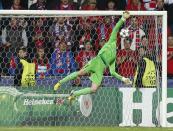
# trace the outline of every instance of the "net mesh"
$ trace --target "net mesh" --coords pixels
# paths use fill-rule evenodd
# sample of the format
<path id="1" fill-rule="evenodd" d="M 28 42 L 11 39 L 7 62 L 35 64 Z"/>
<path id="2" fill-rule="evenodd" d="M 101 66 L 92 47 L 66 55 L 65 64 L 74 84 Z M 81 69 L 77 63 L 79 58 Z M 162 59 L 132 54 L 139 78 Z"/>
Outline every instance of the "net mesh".
<path id="1" fill-rule="evenodd" d="M 79 77 L 76 80 L 65 83 L 55 95 L 53 92 L 53 87 L 59 80 L 73 72 L 80 69 L 92 59 L 96 56 L 99 51 L 109 39 L 112 30 L 121 16 L 117 15 L 111 16 L 70 16 L 66 17 L 62 16 L 18 15 L 4 15 L 0 17 L 1 39 L 0 48 L 0 70 L 1 76 L 0 87 L 0 100 L 1 106 L 0 125 L 27 125 L 38 126 L 42 125 L 46 126 L 67 125 L 89 125 L 93 126 L 98 125 L 106 125 L 117 126 L 123 121 L 127 126 L 132 125 L 139 125 L 142 121 L 142 112 L 137 109 L 132 114 L 127 110 L 132 107 L 128 99 L 124 99 L 123 91 L 119 90 L 125 87 L 125 92 L 131 92 L 130 86 L 128 87 L 122 82 L 112 77 L 107 69 L 104 72 L 104 77 L 100 88 L 96 94 L 90 95 L 80 97 L 76 99 L 72 105 L 69 104 L 67 98 L 71 91 L 80 89 L 91 86 L 91 82 L 87 76 Z M 162 36 L 162 16 L 132 16 L 121 28 L 128 28 L 130 32 L 130 44 L 118 35 L 117 39 L 116 60 L 116 71 L 123 76 L 130 78 L 133 82 L 140 56 L 139 48 L 142 46 L 146 47 L 147 56 L 154 62 L 157 73 L 157 83 L 161 83 L 161 68 Z M 24 59 L 33 64 L 28 67 L 31 71 L 26 77 L 28 84 L 23 86 L 21 85 L 23 70 L 19 57 Z M 152 113 L 157 114 L 155 110 L 160 100 L 160 91 L 155 89 L 154 99 L 152 97 Z M 134 93 L 132 90 L 133 101 L 142 102 L 142 91 L 136 90 Z M 158 125 L 158 120 L 154 114 L 152 121 L 155 125 Z M 127 115 L 128 120 L 124 120 L 123 115 Z M 143 87 L 139 82 L 137 87 Z M 140 79 L 142 79 L 142 75 L 139 75 Z M 122 103 L 125 102 L 126 108 Z M 133 115 L 133 121 L 130 121 Z M 126 111 L 123 112 L 124 107 Z"/>

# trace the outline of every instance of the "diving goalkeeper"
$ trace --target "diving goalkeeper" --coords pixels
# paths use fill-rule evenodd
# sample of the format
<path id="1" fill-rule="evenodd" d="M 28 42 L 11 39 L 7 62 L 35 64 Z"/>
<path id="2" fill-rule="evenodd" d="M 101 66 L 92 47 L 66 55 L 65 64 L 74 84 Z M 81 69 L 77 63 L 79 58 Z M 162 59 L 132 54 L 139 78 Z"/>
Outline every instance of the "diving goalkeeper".
<path id="1" fill-rule="evenodd" d="M 127 19 L 130 17 L 130 13 L 127 11 L 125 11 L 122 16 L 121 18 L 113 29 L 113 30 L 109 39 L 102 48 L 99 52 L 97 56 L 91 60 L 79 71 L 73 73 L 67 76 L 58 82 L 54 87 L 54 91 L 58 90 L 60 86 L 70 80 L 76 79 L 78 77 L 88 74 L 90 75 L 90 80 L 92 81 L 92 85 L 91 88 L 85 88 L 71 93 L 69 99 L 77 97 L 81 95 L 92 94 L 90 93 L 95 93 L 101 84 L 105 68 L 109 67 L 110 72 L 112 76 L 113 76 L 119 80 L 123 81 L 127 85 L 132 83 L 129 78 L 126 78 L 116 73 L 115 70 L 116 51 L 117 34 L 119 31 L 119 30 L 126 20 Z"/>

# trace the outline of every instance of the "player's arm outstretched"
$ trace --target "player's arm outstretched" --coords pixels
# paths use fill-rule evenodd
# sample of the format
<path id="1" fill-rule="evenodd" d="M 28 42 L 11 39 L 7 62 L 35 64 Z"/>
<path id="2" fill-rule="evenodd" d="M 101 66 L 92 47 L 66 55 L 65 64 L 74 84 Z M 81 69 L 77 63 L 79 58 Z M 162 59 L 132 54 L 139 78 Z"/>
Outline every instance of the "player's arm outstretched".
<path id="1" fill-rule="evenodd" d="M 119 21 L 114 28 L 112 34 L 111 32 L 111 36 L 109 40 L 109 41 L 113 41 L 117 38 L 117 34 L 123 22 L 121 21 L 126 21 L 126 18 L 127 20 L 130 16 L 130 13 L 127 11 L 125 11 L 122 16 L 121 20 L 119 20 Z M 110 64 L 109 68 L 111 75 L 118 79 L 119 80 L 123 81 L 124 83 L 128 85 L 131 84 L 132 84 L 132 83 L 129 78 L 126 78 L 122 76 L 115 72 L 115 60 L 114 62 Z"/>
<path id="2" fill-rule="evenodd" d="M 126 78 L 122 76 L 115 72 L 115 62 L 113 62 L 109 67 L 110 72 L 112 76 L 113 76 L 119 80 L 123 81 L 126 85 L 128 85 L 132 84 L 132 81 L 128 78 Z"/>
<path id="3" fill-rule="evenodd" d="M 123 14 L 121 18 L 118 22 L 113 29 L 110 37 L 108 43 L 110 43 L 116 41 L 117 35 L 122 25 L 126 20 L 127 19 L 130 17 L 130 13 L 128 11 L 124 11 L 126 12 L 123 12 Z"/>

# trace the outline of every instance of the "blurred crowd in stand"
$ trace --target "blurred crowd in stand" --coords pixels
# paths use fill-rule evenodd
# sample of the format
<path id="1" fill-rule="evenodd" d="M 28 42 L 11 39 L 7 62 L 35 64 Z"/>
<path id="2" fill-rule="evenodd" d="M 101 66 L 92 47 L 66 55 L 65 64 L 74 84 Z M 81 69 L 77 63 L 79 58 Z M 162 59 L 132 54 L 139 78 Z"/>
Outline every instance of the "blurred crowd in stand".
<path id="1" fill-rule="evenodd" d="M 65 17 L 47 18 L 45 17 L 35 18 L 31 16 L 27 18 L 5 17 L 0 16 L 0 75 L 7 76 L 14 76 L 18 61 L 18 48 L 22 46 L 27 47 L 27 56 L 36 66 L 36 76 L 42 79 L 48 76 L 63 76 L 80 69 L 90 60 L 95 57 L 100 49 L 108 40 L 112 30 L 120 16 L 84 17 Z M 168 11 L 168 28 L 167 26 L 168 34 L 168 76 L 169 78 L 173 77 L 173 18 L 170 13 L 173 12 L 173 0 L 96 0 L 0 0 L 0 9 L 3 10 L 110 10 L 114 11 L 118 10 L 141 11 Z M 161 66 L 162 58 L 161 54 L 162 44 L 167 44 L 162 42 L 162 16 L 132 16 L 125 24 L 122 28 L 128 28 L 130 31 L 129 39 L 125 39 L 118 36 L 117 49 L 117 57 L 116 68 L 117 72 L 126 77 L 133 78 L 138 60 L 138 47 L 142 45 L 146 47 L 149 54 L 157 66 L 156 67 L 161 70 Z M 110 75 L 106 69 L 105 71 L 105 75 Z"/>

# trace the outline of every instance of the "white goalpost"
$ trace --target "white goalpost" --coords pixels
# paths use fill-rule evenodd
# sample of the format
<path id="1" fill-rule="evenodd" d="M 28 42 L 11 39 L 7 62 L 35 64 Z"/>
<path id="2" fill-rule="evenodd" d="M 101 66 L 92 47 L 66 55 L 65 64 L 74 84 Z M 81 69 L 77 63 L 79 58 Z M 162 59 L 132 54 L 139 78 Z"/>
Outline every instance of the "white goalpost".
<path id="1" fill-rule="evenodd" d="M 15 106 L 18 110 L 17 112 L 11 110 L 7 117 L 11 118 L 10 113 L 12 114 L 16 113 L 15 118 L 18 115 L 22 114 L 21 118 L 13 119 L 9 122 L 4 120 L 5 114 L 6 113 L 0 114 L 0 122 L 2 125 L 14 125 L 13 121 L 14 122 L 19 125 L 24 125 L 23 123 L 30 125 L 34 125 L 32 121 L 41 121 L 36 125 L 42 125 L 41 122 L 46 121 L 44 125 L 58 126 L 56 125 L 65 126 L 87 125 L 130 126 L 147 126 L 145 120 L 147 119 L 142 116 L 144 107 L 137 102 L 133 102 L 133 96 L 136 91 L 136 89 L 130 87 L 126 87 L 116 80 L 114 80 L 109 76 L 104 78 L 104 79 L 108 85 L 104 84 L 102 85 L 104 88 L 101 87 L 97 94 L 92 94 L 92 101 L 90 96 L 82 97 L 82 106 L 81 103 L 81 98 L 77 99 L 74 105 L 71 106 L 67 105 L 63 106 L 64 99 L 61 99 L 60 95 L 67 97 L 69 93 L 74 87 L 69 83 L 65 86 L 69 87 L 61 90 L 59 95 L 53 94 L 50 93 L 51 87 L 48 93 L 36 93 L 34 88 L 31 89 L 29 95 L 21 95 L 20 90 L 18 91 L 19 95 L 15 95 L 15 96 L 8 94 L 10 92 L 10 88 L 13 88 L 11 92 L 12 93 L 14 89 L 13 85 L 9 85 L 10 81 L 13 81 L 13 75 L 10 75 L 10 77 L 6 76 L 0 76 L 4 79 L 0 83 L 0 102 L 4 107 L 0 107 L 0 112 L 13 107 L 15 102 Z M 144 26 L 145 34 L 150 40 L 149 32 L 154 36 L 155 36 L 153 44 L 156 48 L 156 52 L 154 56 L 161 55 L 161 68 L 157 69 L 157 83 L 157 89 L 144 89 L 147 90 L 152 90 L 152 93 L 157 92 L 156 94 L 157 98 L 153 98 L 149 101 L 157 101 L 156 105 L 152 105 L 151 110 L 156 109 L 156 116 L 151 116 L 151 122 L 148 126 L 156 126 L 167 127 L 167 57 L 167 11 L 129 11 L 132 16 L 137 16 L 141 19 L 145 17 L 145 21 L 143 21 L 140 24 L 148 26 L 146 30 Z M 104 23 L 104 18 L 114 16 L 120 17 L 123 13 L 123 11 L 62 11 L 36 10 L 38 11 L 30 10 L 0 10 L 0 20 L 1 24 L 0 26 L 1 30 L 4 30 L 8 24 L 3 23 L 9 23 L 11 18 L 24 18 L 29 23 L 37 23 L 32 19 L 43 18 L 50 18 L 50 22 L 45 21 L 45 23 L 49 23 L 54 22 L 54 18 L 64 17 L 68 17 L 70 19 L 74 18 L 78 20 L 78 24 L 80 24 L 80 17 L 87 17 L 89 22 L 90 16 L 95 17 L 101 16 L 99 23 L 95 23 L 92 27 L 96 32 L 100 24 Z M 39 79 L 36 86 L 53 86 L 57 77 L 65 77 L 58 75 L 60 76 L 48 75 L 43 79 Z M 71 26 L 70 31 L 71 33 L 68 38 L 67 37 L 72 46 L 75 40 L 80 44 L 80 40 L 74 36 L 74 31 L 78 32 L 79 36 L 82 37 L 82 35 L 79 29 L 77 30 L 76 24 L 74 30 Z M 143 97 L 141 93 L 146 95 L 148 92 L 140 90 L 137 94 L 141 99 L 146 98 L 139 103 L 147 102 L 147 96 Z M 32 34 L 28 23 L 25 28 L 27 36 Z M 49 24 L 45 24 L 45 28 L 42 30 L 48 34 L 50 28 Z M 133 115 L 136 114 L 132 111 L 136 109 L 141 109 L 141 114 L 137 111 L 141 116 Z M 87 78 L 83 77 L 82 76 L 81 81 L 83 80 L 86 85 L 84 83 L 84 87 L 89 83 Z M 97 34 L 98 36 L 94 41 L 95 43 L 100 42 L 99 35 L 95 32 L 94 35 Z M 155 25 L 155 32 L 150 31 L 150 25 Z M 159 38 L 158 34 L 153 34 L 159 32 L 161 36 L 161 45 L 159 45 Z M 81 109 L 83 114 L 88 114 L 81 116 L 78 111 L 78 110 L 79 106 Z M 9 105 L 13 99 L 14 96 L 16 101 L 9 106 Z M 157 27 L 159 18 L 161 20 L 160 27 Z M 78 54 L 79 50 L 73 52 L 74 56 Z M 59 96 L 58 103 L 52 101 L 57 98 Z M 44 105 L 44 104 L 46 100 L 52 102 Z M 33 52 L 30 53 L 35 55 L 34 49 L 30 47 Z M 153 20 L 149 20 L 147 16 L 151 16 Z M 28 37 L 33 40 L 33 35 Z M 107 88 L 103 86 L 109 86 L 113 88 Z M 158 28 L 161 28 L 161 32 L 158 31 Z M 52 59 L 52 54 L 50 54 L 50 59 Z M 111 86 L 121 86 L 117 88 Z M 155 23 L 149 23 L 155 20 Z M 63 34 L 65 38 L 68 35 Z M 84 32 L 88 29 L 85 27 Z M 47 35 L 48 39 L 52 39 Z M 49 49 L 46 53 L 50 53 Z M 46 77 L 50 78 L 46 81 Z M 7 86 L 8 91 L 5 92 Z M 155 95 L 151 94 L 151 98 Z M 129 98 L 129 102 L 125 97 Z M 83 87 L 82 83 L 80 87 L 78 88 Z M 160 71 L 161 76 L 158 75 Z M 129 114 L 122 114 L 127 112 Z M 40 115 L 37 114 L 41 111 Z M 90 27 L 89 30 L 93 30 Z M 69 37 L 75 37 L 74 39 Z M 159 54 L 159 50 L 161 50 L 160 54 Z M 27 104 L 23 104 L 27 101 Z M 115 113 L 115 116 L 111 115 Z M 116 98 L 114 97 L 115 95 L 116 92 Z M 6 22 L 1 22 L 3 20 Z M 32 96 L 32 91 L 34 92 Z M 44 99 L 40 97 L 45 97 Z M 42 102 L 38 104 L 37 102 Z M 123 105 L 125 106 L 123 110 Z M 138 122 L 133 122 L 136 120 Z M 153 111 L 150 112 L 153 114 Z M 54 53 L 54 49 L 52 52 Z M 128 104 L 132 103 L 132 105 Z M 75 22 L 70 25 L 74 24 Z M 51 69 L 51 63 L 50 66 Z"/>

